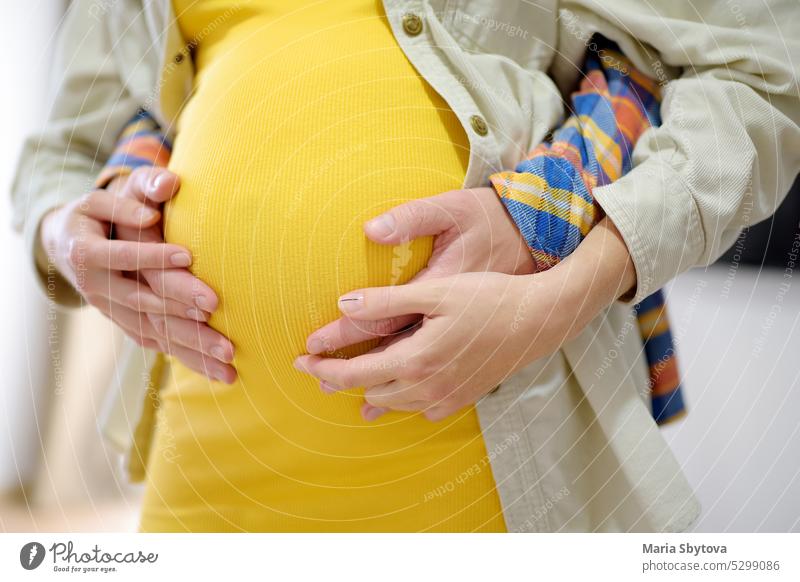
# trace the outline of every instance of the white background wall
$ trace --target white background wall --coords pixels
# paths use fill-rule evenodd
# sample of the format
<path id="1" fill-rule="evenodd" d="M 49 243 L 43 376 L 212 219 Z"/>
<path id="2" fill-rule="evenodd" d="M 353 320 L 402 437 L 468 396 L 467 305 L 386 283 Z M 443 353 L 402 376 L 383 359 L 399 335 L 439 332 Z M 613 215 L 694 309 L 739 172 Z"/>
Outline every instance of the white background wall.
<path id="1" fill-rule="evenodd" d="M 670 287 L 669 300 L 690 414 L 685 421 L 663 429 L 705 507 L 697 527 L 698 531 L 800 531 L 800 326 L 800 287 L 790 279 L 787 291 L 782 272 L 724 265 L 707 270 L 696 270 L 682 276 Z M 7 189 L 22 136 L 36 126 L 42 115 L 52 37 L 63 4 L 57 0 L 4 1 L 0 30 L 0 79 L 4 79 L 0 97 L 0 192 L 0 271 L 4 274 L 0 292 L 5 309 L 0 334 L 0 488 L 17 485 L 19 476 L 32 474 L 40 446 L 36 402 L 42 402 L 41 387 L 47 384 L 34 356 L 46 340 L 45 307 L 33 292 L 21 241 L 10 231 Z"/>
<path id="2" fill-rule="evenodd" d="M 40 355 L 47 339 L 44 302 L 33 291 L 30 272 L 21 239 L 10 230 L 10 206 L 8 192 L 22 137 L 40 123 L 44 110 L 53 33 L 63 12 L 63 3 L 59 0 L 39 0 L 11 1 L 3 1 L 0 23 L 0 80 L 0 115 L 0 249 L 0 271 L 3 275 L 0 284 L 0 300 L 3 306 L 3 316 L 0 328 L 0 442 L 0 491 L 16 486 L 20 476 L 27 479 L 33 473 L 40 448 L 38 424 L 44 422 L 42 404 L 47 396 L 40 391 L 47 386 L 48 370 L 43 368 Z"/>
<path id="3" fill-rule="evenodd" d="M 667 295 L 689 410 L 687 419 L 662 429 L 698 493 L 703 509 L 696 531 L 791 531 L 800 532 L 800 279 L 800 267 L 787 277 L 779 270 L 719 264 L 707 270 L 692 270 L 674 281 Z M 780 241 L 789 253 L 792 240 Z"/>

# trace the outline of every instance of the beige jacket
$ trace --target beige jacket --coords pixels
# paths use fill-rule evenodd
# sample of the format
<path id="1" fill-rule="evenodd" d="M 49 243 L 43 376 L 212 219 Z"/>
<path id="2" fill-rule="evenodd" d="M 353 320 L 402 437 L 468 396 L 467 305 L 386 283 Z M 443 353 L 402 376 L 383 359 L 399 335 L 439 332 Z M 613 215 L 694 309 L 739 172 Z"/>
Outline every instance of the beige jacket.
<path id="1" fill-rule="evenodd" d="M 641 137 L 634 152 L 635 168 L 618 182 L 595 190 L 594 195 L 625 238 L 636 268 L 638 284 L 634 304 L 687 268 L 711 263 L 734 241 L 742 227 L 768 217 L 775 210 L 800 168 L 800 103 L 798 93 L 800 11 L 793 0 L 767 0 L 765 4 L 714 1 L 636 0 L 383 0 L 397 40 L 411 62 L 457 113 L 470 139 L 471 155 L 464 187 L 484 185 L 492 172 L 512 168 L 563 117 L 562 94 L 574 84 L 593 31 L 615 40 L 636 66 L 664 84 L 663 124 Z M 509 531 L 685 530 L 700 512 L 693 493 L 650 415 L 647 402 L 647 372 L 629 304 L 616 303 L 555 355 L 529 365 L 476 405 Z M 52 112 L 42 132 L 27 140 L 14 186 L 15 224 L 25 231 L 33 255 L 39 219 L 49 209 L 86 191 L 112 149 L 119 130 L 139 106 L 148 108 L 170 129 L 192 88 L 193 66 L 167 0 L 74 0 L 59 43 L 61 77 L 54 93 Z M 133 349 L 106 424 L 107 435 L 126 448 L 143 399 L 141 378 L 153 356 Z M 403 18 L 410 13 L 422 18 L 423 32 L 415 36 L 404 30 Z M 469 119 L 482 116 L 490 130 L 486 136 L 474 132 Z M 55 299 L 68 304 L 71 294 L 61 291 Z"/>

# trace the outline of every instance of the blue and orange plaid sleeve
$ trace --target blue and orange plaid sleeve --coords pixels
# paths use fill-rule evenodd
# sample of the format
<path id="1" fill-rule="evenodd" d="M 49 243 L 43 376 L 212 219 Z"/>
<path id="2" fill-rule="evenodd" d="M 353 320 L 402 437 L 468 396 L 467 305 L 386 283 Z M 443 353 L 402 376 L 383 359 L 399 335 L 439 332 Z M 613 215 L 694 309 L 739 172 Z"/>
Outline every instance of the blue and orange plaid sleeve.
<path id="1" fill-rule="evenodd" d="M 588 55 L 579 88 L 571 97 L 571 113 L 565 123 L 555 130 L 550 138 L 536 147 L 514 170 L 492 174 L 490 181 L 524 237 L 539 271 L 550 268 L 571 254 L 604 214 L 592 196 L 593 188 L 611 183 L 627 173 L 632 168 L 632 151 L 640 135 L 649 128 L 660 124 L 660 86 L 636 69 L 614 44 L 598 35 L 595 39 L 598 50 Z M 650 369 L 650 385 L 653 418 L 661 424 L 682 416 L 685 412 L 672 337 L 667 318 L 663 292 L 657 291 L 635 307 L 644 349 Z"/>
<path id="2" fill-rule="evenodd" d="M 632 150 L 639 136 L 651 126 L 660 125 L 660 91 L 656 84 L 636 70 L 611 42 L 599 38 L 597 44 L 602 49 L 588 58 L 579 90 L 572 95 L 572 113 L 565 123 L 554 131 L 551 138 L 538 146 L 512 171 L 499 172 L 490 177 L 491 182 L 525 239 L 540 270 L 552 267 L 571 253 L 604 214 L 592 197 L 593 188 L 612 182 L 630 170 Z M 650 372 L 652 411 L 657 422 L 664 423 L 677 418 L 685 413 L 672 337 L 667 319 L 663 294 L 659 290 L 635 307 Z M 146 110 L 140 110 L 127 124 L 112 155 L 96 181 L 96 187 L 104 187 L 115 177 L 130 174 L 135 168 L 143 166 L 167 166 L 173 148 L 154 118 Z"/>
<path id="3" fill-rule="evenodd" d="M 140 109 L 126 125 L 121 133 L 115 148 L 112 154 L 94 183 L 97 188 L 105 188 L 114 178 L 130 174 L 134 169 L 144 166 L 167 166 L 171 155 L 172 147 L 170 142 L 162 132 L 158 123 L 146 110 Z"/>

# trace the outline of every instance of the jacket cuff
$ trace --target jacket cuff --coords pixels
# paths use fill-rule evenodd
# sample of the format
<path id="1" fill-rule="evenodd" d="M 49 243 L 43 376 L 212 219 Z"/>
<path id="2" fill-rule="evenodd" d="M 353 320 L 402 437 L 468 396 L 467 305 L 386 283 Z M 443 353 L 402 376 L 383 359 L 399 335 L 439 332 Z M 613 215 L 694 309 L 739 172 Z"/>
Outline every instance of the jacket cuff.
<path id="1" fill-rule="evenodd" d="M 573 192 L 564 192 L 552 188 L 542 176 L 546 171 L 537 165 L 544 163 L 545 158 L 539 157 L 523 161 L 518 168 L 525 167 L 528 171 L 505 171 L 492 174 L 489 178 L 490 183 L 525 240 L 529 250 L 536 263 L 536 272 L 551 268 L 573 252 L 599 218 L 600 211 L 593 201 L 589 191 L 577 180 L 573 182 L 577 189 Z"/>
<path id="2" fill-rule="evenodd" d="M 167 166 L 171 155 L 172 146 L 167 137 L 162 133 L 159 125 L 147 111 L 140 110 L 128 123 L 123 130 L 113 152 L 95 182 L 96 188 L 104 188 L 115 178 L 128 175 L 136 168 L 144 166 Z"/>
<path id="3" fill-rule="evenodd" d="M 623 303 L 637 304 L 662 287 L 673 278 L 697 263 L 702 254 L 705 243 L 705 235 L 696 204 L 690 189 L 674 168 L 665 161 L 655 158 L 650 158 L 613 183 L 593 189 L 593 194 L 596 201 L 619 231 L 628 249 L 636 271 L 636 293 L 622 299 Z M 679 251 L 675 252 L 675 241 L 684 241 Z"/>

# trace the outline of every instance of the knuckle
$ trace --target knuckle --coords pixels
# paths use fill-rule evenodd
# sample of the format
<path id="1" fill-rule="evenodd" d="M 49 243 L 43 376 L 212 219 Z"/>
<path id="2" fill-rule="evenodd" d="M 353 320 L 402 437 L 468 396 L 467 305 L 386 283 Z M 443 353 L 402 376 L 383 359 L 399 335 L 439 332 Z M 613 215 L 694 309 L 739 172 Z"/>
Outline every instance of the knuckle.
<path id="1" fill-rule="evenodd" d="M 117 252 L 116 260 L 118 265 L 122 268 L 129 268 L 133 267 L 134 263 L 134 256 L 129 247 L 126 245 L 120 248 Z"/>
<path id="2" fill-rule="evenodd" d="M 381 336 L 385 336 L 393 334 L 397 329 L 396 321 L 393 319 L 383 319 L 371 323 L 371 329 L 370 331 L 374 334 Z"/>
<path id="3" fill-rule="evenodd" d="M 423 379 L 431 375 L 435 367 L 433 358 L 425 351 L 422 352 L 414 356 L 410 364 L 414 373 L 422 377 Z"/>
<path id="4" fill-rule="evenodd" d="M 432 365 L 430 362 L 428 365 L 428 373 L 434 373 L 441 374 L 445 377 L 451 379 L 455 379 L 459 377 L 462 373 L 461 366 L 458 361 L 453 360 L 446 363 L 448 364 L 432 371 Z"/>
<path id="5" fill-rule="evenodd" d="M 419 394 L 422 400 L 426 402 L 433 403 L 438 401 L 441 397 L 441 393 L 440 389 L 436 386 L 428 383 L 421 386 L 419 390 Z"/>
<path id="6" fill-rule="evenodd" d="M 341 373 L 339 377 L 339 381 L 342 386 L 347 387 L 355 387 L 357 380 L 356 376 L 357 376 L 356 372 L 350 367 L 346 367 Z"/>
<path id="7" fill-rule="evenodd" d="M 368 305 L 371 299 L 377 308 L 379 312 L 389 312 L 393 304 L 392 292 L 393 294 L 392 288 L 386 288 L 375 292 L 375 294 L 370 298 L 367 298 Z"/>
<path id="8" fill-rule="evenodd" d="M 158 336 L 162 337 L 166 337 L 167 333 L 167 326 L 165 317 L 154 315 L 148 315 L 148 318 Z"/>
<path id="9" fill-rule="evenodd" d="M 85 193 L 78 198 L 77 204 L 79 208 L 83 211 L 85 211 L 91 207 L 92 205 L 96 203 L 99 195 L 98 191 L 92 191 Z"/>
<path id="10" fill-rule="evenodd" d="M 127 295 L 123 298 L 121 303 L 126 307 L 134 311 L 141 311 L 142 303 L 140 294 L 137 292 L 132 292 Z"/>
<path id="11" fill-rule="evenodd" d="M 128 190 L 143 190 L 150 179 L 154 172 L 154 168 L 151 166 L 144 165 L 146 166 L 140 166 L 136 168 L 131 172 L 127 183 L 129 186 Z"/>
<path id="12" fill-rule="evenodd" d="M 130 174 L 130 178 L 135 178 L 148 177 L 151 171 L 151 167 L 147 166 L 139 166 L 132 170 Z"/>
<path id="13" fill-rule="evenodd" d="M 205 341 L 201 341 L 200 333 L 188 333 L 180 325 L 176 324 L 176 320 L 166 316 L 164 325 L 165 331 L 164 335 L 172 341 L 181 345 L 202 351 L 204 347 L 212 344 Z"/>
<path id="14" fill-rule="evenodd" d="M 208 326 L 197 326 L 185 323 L 185 320 L 180 320 L 176 319 L 175 322 L 182 322 L 175 326 L 177 333 L 187 345 L 194 345 L 201 349 L 210 348 L 214 346 L 225 344 L 225 338 L 220 334 Z"/>
<path id="15" fill-rule="evenodd" d="M 425 203 L 417 202 L 419 203 L 411 203 L 405 206 L 403 210 L 404 218 L 405 220 L 412 228 L 421 226 L 425 223 L 428 210 Z"/>
<path id="16" fill-rule="evenodd" d="M 67 260 L 70 266 L 74 268 L 80 267 L 83 263 L 85 259 L 85 247 L 76 239 L 74 238 L 69 241 L 66 256 L 67 254 Z"/>
<path id="17" fill-rule="evenodd" d="M 424 401 L 422 402 L 430 403 L 435 400 L 434 396 L 433 391 L 430 386 L 422 385 L 416 389 L 418 399 Z"/>
<path id="18" fill-rule="evenodd" d="M 212 358 L 216 357 L 211 353 L 211 349 L 219 347 L 222 349 L 226 356 L 230 354 L 230 350 L 225 337 L 206 326 L 197 327 L 191 324 L 186 324 L 184 319 L 184 323 L 180 324 L 179 338 L 183 344 L 206 354 Z"/>
<path id="19" fill-rule="evenodd" d="M 147 270 L 144 274 L 145 279 L 153 291 L 157 294 L 163 297 L 165 294 L 165 279 L 162 271 L 157 270 Z"/>
<path id="20" fill-rule="evenodd" d="M 319 338 L 322 342 L 325 353 L 334 353 L 338 346 L 343 346 L 362 341 L 361 337 L 361 328 L 342 325 L 339 328 L 323 337 Z"/>
<path id="21" fill-rule="evenodd" d="M 441 210 L 448 215 L 450 221 L 456 224 L 461 224 L 463 219 L 469 217 L 474 213 L 479 211 L 480 204 L 473 192 L 469 190 L 455 190 L 449 192 L 447 198 L 442 200 L 443 204 Z"/>
<path id="22" fill-rule="evenodd" d="M 426 376 L 422 367 L 417 364 L 412 363 L 407 366 L 405 373 L 403 375 L 405 379 L 414 384 L 422 383 L 425 380 Z"/>
<path id="23" fill-rule="evenodd" d="M 155 299 L 147 302 L 151 307 L 151 309 L 156 310 L 166 315 L 174 316 L 180 318 L 187 318 L 186 307 L 174 300 L 153 298 Z M 189 319 L 196 323 L 194 319 Z"/>

